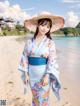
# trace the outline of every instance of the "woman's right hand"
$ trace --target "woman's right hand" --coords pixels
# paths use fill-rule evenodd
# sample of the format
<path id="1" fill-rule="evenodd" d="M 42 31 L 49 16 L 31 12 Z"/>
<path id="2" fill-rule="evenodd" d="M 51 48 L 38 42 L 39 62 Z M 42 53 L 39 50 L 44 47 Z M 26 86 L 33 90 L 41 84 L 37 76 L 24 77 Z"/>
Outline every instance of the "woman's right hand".
<path id="1" fill-rule="evenodd" d="M 21 79 L 22 79 L 24 84 L 27 84 L 29 81 L 29 74 L 25 72 L 22 72 L 21 75 Z"/>

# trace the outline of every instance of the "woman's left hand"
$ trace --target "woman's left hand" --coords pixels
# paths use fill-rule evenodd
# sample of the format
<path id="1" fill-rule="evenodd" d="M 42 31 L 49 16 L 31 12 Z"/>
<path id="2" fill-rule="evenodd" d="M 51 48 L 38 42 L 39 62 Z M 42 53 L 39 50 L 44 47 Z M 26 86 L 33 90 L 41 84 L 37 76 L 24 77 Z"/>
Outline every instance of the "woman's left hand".
<path id="1" fill-rule="evenodd" d="M 44 78 L 43 76 L 42 85 L 44 86 L 48 84 L 49 82 L 49 74 L 45 74 Z"/>

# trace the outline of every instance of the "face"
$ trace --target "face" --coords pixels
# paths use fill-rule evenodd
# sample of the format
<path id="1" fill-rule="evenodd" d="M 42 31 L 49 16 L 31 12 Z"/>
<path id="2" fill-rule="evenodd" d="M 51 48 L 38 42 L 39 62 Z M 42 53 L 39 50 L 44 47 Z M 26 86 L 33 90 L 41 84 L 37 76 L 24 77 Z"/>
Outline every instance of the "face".
<path id="1" fill-rule="evenodd" d="M 40 34 L 41 33 L 42 34 L 46 34 L 50 29 L 50 25 L 48 21 L 44 21 L 43 23 L 38 26 Z"/>

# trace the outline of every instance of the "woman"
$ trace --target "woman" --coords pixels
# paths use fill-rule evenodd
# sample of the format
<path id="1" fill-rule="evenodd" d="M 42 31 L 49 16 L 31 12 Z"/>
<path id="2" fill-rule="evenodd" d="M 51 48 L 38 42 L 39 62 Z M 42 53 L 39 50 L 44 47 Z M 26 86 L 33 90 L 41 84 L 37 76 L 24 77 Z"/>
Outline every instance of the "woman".
<path id="1" fill-rule="evenodd" d="M 20 63 L 18 69 L 23 72 L 24 72 L 25 77 L 24 82 L 24 84 L 29 83 L 30 85 L 33 97 L 32 100 L 32 106 L 49 106 L 49 100 L 50 86 L 51 86 L 54 93 L 58 99 L 58 100 L 60 99 L 59 94 L 59 90 L 61 87 L 60 81 L 59 78 L 59 68 L 57 62 L 57 58 L 55 44 L 50 35 L 50 33 L 55 31 L 63 27 L 64 23 L 64 19 L 61 17 L 57 16 L 53 16 L 53 15 L 49 13 L 50 14 L 43 14 L 45 13 L 41 14 L 32 18 L 33 19 L 26 20 L 24 24 L 26 28 L 31 30 L 34 31 L 35 31 L 34 37 L 28 39 L 26 43 L 22 54 Z"/>

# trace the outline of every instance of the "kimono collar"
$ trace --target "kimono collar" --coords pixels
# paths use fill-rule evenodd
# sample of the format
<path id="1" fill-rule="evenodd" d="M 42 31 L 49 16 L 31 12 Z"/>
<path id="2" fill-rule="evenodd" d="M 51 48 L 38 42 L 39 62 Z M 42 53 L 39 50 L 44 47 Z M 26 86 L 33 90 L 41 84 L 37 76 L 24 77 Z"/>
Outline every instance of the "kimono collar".
<path id="1" fill-rule="evenodd" d="M 45 35 L 44 34 L 43 40 L 42 38 L 41 42 L 46 38 L 48 37 Z M 33 41 L 37 41 L 33 38 L 32 37 L 32 41 L 35 40 Z"/>
<path id="2" fill-rule="evenodd" d="M 37 47 L 35 44 L 36 44 L 36 41 L 33 37 L 32 40 L 32 45 L 30 49 L 32 51 L 33 48 L 35 48 L 35 50 L 36 54 L 39 50 L 43 45 L 43 44 L 45 41 L 47 37 L 45 34 L 43 38 Z"/>

